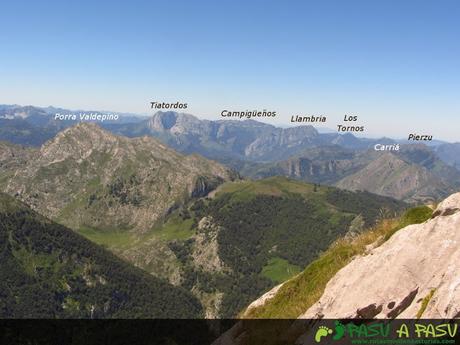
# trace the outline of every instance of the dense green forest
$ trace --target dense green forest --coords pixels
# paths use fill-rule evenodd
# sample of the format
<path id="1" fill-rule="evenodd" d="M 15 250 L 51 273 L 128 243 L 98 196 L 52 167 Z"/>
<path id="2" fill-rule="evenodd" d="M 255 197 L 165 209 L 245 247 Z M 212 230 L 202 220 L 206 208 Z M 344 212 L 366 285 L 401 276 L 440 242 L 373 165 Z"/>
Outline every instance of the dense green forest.
<path id="1" fill-rule="evenodd" d="M 390 198 L 370 193 L 366 191 L 361 191 L 351 192 L 351 191 L 334 188 L 329 188 L 326 194 L 326 201 L 344 212 L 359 214 L 363 217 L 366 227 L 372 226 L 377 218 L 389 218 L 395 216 L 395 212 L 401 213 L 405 208 L 404 203 L 395 199 Z"/>
<path id="2" fill-rule="evenodd" d="M 50 221 L 37 214 L 9 196 L 0 193 L 0 318 L 193 318 L 202 317 L 202 309 L 200 303 L 193 295 L 182 288 L 173 286 L 140 270 L 117 258 L 113 254 L 66 228 Z"/>
<path id="3" fill-rule="evenodd" d="M 102 247 L 91 242 L 72 231 L 42 217 L 11 197 L 0 195 L 0 252 L 2 263 L 0 270 L 0 317 L 99 318 L 188 318 L 202 317 L 214 308 L 217 317 L 234 317 L 252 301 L 274 286 L 300 272 L 338 238 L 350 233 L 352 224 L 359 218 L 362 229 L 371 226 L 380 216 L 404 211 L 405 203 L 363 192 L 349 192 L 330 187 L 315 185 L 277 177 L 258 181 L 241 181 L 223 184 L 213 197 L 195 199 L 172 210 L 164 220 L 164 224 L 154 229 L 139 241 L 148 247 L 140 248 L 144 256 L 163 245 L 174 254 L 165 267 L 179 269 L 180 277 L 173 286 L 166 280 L 169 276 L 161 273 L 157 266 L 141 266 L 145 272 L 122 260 Z M 129 243 L 121 242 L 129 252 Z M 132 263 L 132 257 L 125 255 Z"/>
<path id="4" fill-rule="evenodd" d="M 225 272 L 213 273 L 206 272 L 190 264 L 194 245 L 194 237 L 181 241 L 172 241 L 169 245 L 185 268 L 186 278 L 183 284 L 187 289 L 197 285 L 202 290 L 207 292 L 220 291 L 225 293 L 220 309 L 221 315 L 225 317 L 232 317 L 258 296 L 278 283 L 288 275 L 282 270 L 291 270 L 293 274 L 297 273 L 322 253 L 334 241 L 348 232 L 351 222 L 357 217 L 363 217 L 365 227 L 371 226 L 382 213 L 393 213 L 403 211 L 407 205 L 398 201 L 364 192 L 353 193 L 332 188 L 302 183 L 282 178 L 272 178 L 255 182 L 251 181 L 233 183 L 223 187 L 221 191 L 214 198 L 195 201 L 190 207 L 177 211 L 184 222 L 192 217 L 196 231 L 198 222 L 205 217 L 211 218 L 220 228 L 217 237 L 219 257 L 229 269 Z"/>

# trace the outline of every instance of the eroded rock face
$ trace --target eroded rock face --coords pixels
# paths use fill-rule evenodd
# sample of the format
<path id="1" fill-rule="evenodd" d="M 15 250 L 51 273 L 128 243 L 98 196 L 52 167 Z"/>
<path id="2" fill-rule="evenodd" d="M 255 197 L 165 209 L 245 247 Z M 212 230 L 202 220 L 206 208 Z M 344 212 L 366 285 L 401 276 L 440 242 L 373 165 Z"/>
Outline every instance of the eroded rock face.
<path id="1" fill-rule="evenodd" d="M 438 205 L 438 206 L 434 212 L 432 218 L 435 218 L 439 216 L 447 216 L 452 215 L 458 212 L 460 212 L 460 203 L 459 201 L 460 197 L 456 197 L 454 196 L 459 194 L 460 194 L 460 193 L 458 193 L 446 199 Z"/>
<path id="2" fill-rule="evenodd" d="M 20 168 L 29 161 L 34 154 L 36 150 L 29 147 L 25 147 L 4 142 L 0 142 L 0 188 L 7 184 L 9 178 L 14 175 L 15 171 Z"/>
<path id="3" fill-rule="evenodd" d="M 217 239 L 218 234 L 221 229 L 218 225 L 214 223 L 212 217 L 205 217 L 200 220 L 197 233 L 193 237 L 195 241 L 192 253 L 193 263 L 198 267 L 208 272 L 221 272 L 225 270 L 230 270 L 224 264 L 219 256 L 219 245 Z"/>
<path id="4" fill-rule="evenodd" d="M 284 284 L 285 283 L 283 283 L 276 286 L 264 294 L 256 300 L 251 303 L 247 308 L 245 312 L 244 316 L 247 316 L 248 312 L 252 309 L 262 306 L 269 300 L 275 297 L 279 290 Z"/>
<path id="5" fill-rule="evenodd" d="M 444 200 L 436 209 L 433 218 L 422 224 L 412 225 L 400 230 L 381 246 L 370 250 L 367 255 L 356 258 L 339 272 L 327 285 L 324 293 L 320 300 L 307 310 L 300 318 L 414 318 L 420 316 L 424 318 L 452 318 L 459 317 L 460 309 L 460 192 Z"/>
<path id="6" fill-rule="evenodd" d="M 194 197 L 203 196 L 219 184 L 233 178 L 234 174 L 224 167 L 216 163 L 195 155 L 181 155 L 151 137 L 131 138 L 116 136 L 92 123 L 81 123 L 59 133 L 56 137 L 44 144 L 41 148 L 28 154 L 28 159 L 22 159 L 20 164 L 3 150 L 0 159 L 0 173 L 0 187 L 4 192 L 17 197 L 29 205 L 35 210 L 61 223 L 74 229 L 85 227 L 100 229 L 112 229 L 131 230 L 138 233 L 144 233 L 151 229 L 155 222 L 180 200 L 190 196 Z"/>
<path id="7" fill-rule="evenodd" d="M 419 165 L 408 162 L 401 157 L 393 153 L 387 152 L 371 162 L 366 166 L 355 173 L 347 176 L 335 185 L 341 188 L 352 190 L 364 190 L 381 195 L 394 197 L 398 199 L 412 201 L 423 200 L 427 196 L 447 195 L 438 191 L 448 191 L 449 187 L 443 180 L 435 176 L 431 170 Z"/>

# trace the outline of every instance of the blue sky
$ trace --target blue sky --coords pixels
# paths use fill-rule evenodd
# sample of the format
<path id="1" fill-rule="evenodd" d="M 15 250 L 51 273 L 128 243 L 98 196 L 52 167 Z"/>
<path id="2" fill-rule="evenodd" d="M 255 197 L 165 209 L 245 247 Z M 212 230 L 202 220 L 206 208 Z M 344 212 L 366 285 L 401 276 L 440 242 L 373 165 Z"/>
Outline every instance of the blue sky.
<path id="1" fill-rule="evenodd" d="M 288 126 L 291 115 L 327 115 L 327 127 L 335 128 L 345 114 L 358 115 L 361 123 L 366 126 L 365 136 L 381 136 L 404 137 L 410 132 L 433 135 L 438 139 L 460 142 L 460 1 L 326 1 L 223 1 L 58 1 L 8 1 L 1 4 L 0 37 L 0 103 L 32 104 L 42 106 L 52 105 L 77 109 L 102 109 L 118 111 L 149 112 L 149 101 L 180 101 L 189 103 L 188 112 L 210 119 L 218 119 L 222 109 L 260 109 L 275 110 L 280 114 L 272 123 Z"/>

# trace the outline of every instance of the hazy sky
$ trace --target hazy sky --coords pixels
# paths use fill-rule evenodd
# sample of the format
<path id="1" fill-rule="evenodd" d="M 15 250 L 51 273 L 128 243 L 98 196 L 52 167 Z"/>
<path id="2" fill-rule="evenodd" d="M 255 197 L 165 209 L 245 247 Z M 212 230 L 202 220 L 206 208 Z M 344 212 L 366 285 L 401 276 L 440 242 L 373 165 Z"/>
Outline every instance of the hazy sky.
<path id="1" fill-rule="evenodd" d="M 0 103 L 44 106 L 51 105 L 77 109 L 101 109 L 135 112 L 150 112 L 149 101 L 188 102 L 187 112 L 210 119 L 219 119 L 222 109 L 236 110 L 257 109 L 276 110 L 279 114 L 274 123 L 287 126 L 291 115 L 327 115 L 327 127 L 335 128 L 345 114 L 358 115 L 369 136 L 406 137 L 409 132 L 434 135 L 438 139 L 460 141 L 460 1 L 410 1 L 406 0 L 324 1 L 189 1 L 79 1 L 6 1 L 1 4 L 0 37 Z"/>

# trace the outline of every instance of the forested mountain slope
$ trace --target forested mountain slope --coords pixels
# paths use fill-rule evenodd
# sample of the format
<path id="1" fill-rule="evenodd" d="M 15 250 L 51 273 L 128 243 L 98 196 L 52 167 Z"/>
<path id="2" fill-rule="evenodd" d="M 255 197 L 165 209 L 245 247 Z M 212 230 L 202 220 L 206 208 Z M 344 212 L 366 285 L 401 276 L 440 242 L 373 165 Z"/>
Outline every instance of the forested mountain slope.
<path id="1" fill-rule="evenodd" d="M 0 318 L 196 318 L 202 316 L 202 310 L 197 298 L 182 288 L 173 286 L 140 270 L 121 260 L 108 251 L 72 231 L 41 216 L 20 202 L 9 196 L 0 193 Z"/>
<path id="2" fill-rule="evenodd" d="M 123 257 L 155 275 L 167 278 L 175 284 L 183 286 L 195 293 L 204 304 L 208 317 L 233 317 L 248 303 L 258 295 L 299 272 L 340 236 L 354 236 L 373 224 L 377 219 L 404 209 L 407 205 L 398 201 L 364 192 L 360 193 L 344 191 L 331 187 L 322 187 L 283 178 L 271 178 L 258 181 L 242 181 L 223 184 L 207 198 L 202 198 L 177 209 L 165 219 L 163 224 L 127 246 L 112 243 L 112 249 Z"/>

